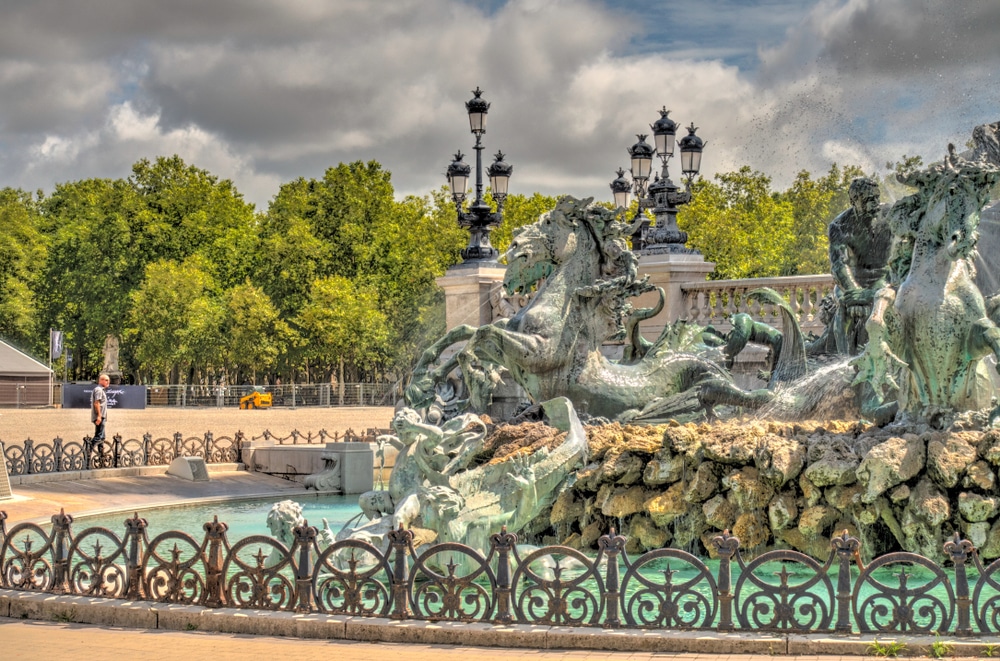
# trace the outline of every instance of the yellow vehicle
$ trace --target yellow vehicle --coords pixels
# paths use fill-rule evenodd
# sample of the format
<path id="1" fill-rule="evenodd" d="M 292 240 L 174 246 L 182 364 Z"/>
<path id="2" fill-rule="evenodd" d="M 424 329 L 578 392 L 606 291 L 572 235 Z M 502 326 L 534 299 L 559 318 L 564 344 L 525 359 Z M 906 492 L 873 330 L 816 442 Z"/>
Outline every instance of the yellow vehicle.
<path id="1" fill-rule="evenodd" d="M 241 397 L 239 404 L 239 409 L 252 409 L 272 406 L 272 394 L 258 391 L 255 391 L 245 396 Z"/>

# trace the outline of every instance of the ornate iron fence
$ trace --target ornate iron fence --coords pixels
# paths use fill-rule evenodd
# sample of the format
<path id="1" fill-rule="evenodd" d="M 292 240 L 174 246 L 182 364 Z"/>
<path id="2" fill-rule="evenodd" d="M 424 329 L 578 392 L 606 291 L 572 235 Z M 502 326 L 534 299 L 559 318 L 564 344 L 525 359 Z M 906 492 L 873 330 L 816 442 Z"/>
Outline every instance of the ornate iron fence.
<path id="1" fill-rule="evenodd" d="M 150 537 L 146 520 L 136 515 L 124 522 L 123 537 L 108 529 L 93 526 L 75 534 L 72 515 L 53 515 L 51 531 L 27 522 L 5 530 L 6 513 L 0 512 L 0 587 L 26 591 L 145 600 L 168 603 L 442 621 L 729 631 L 750 630 L 802 633 L 952 633 L 962 636 L 1000 633 L 1000 560 L 984 567 L 972 543 L 957 536 L 943 545 L 951 570 L 917 554 L 892 552 L 864 565 L 858 552 L 860 541 L 846 533 L 833 539 L 825 564 L 796 551 L 774 550 L 746 560 L 737 538 L 724 533 L 710 541 L 719 562 L 713 572 L 703 560 L 682 550 L 664 548 L 630 558 L 624 537 L 611 533 L 600 538 L 596 558 L 564 546 L 546 546 L 521 556 L 515 535 L 505 531 L 492 535 L 487 555 L 459 543 L 441 543 L 414 550 L 411 530 L 391 531 L 386 552 L 364 541 L 346 539 L 321 550 L 316 527 L 302 525 L 293 529 L 291 547 L 269 536 L 254 535 L 230 544 L 226 524 L 216 519 L 203 525 L 203 539 L 175 530 Z"/>
<path id="2" fill-rule="evenodd" d="M 56 438 L 50 443 L 27 439 L 21 444 L 7 446 L 0 440 L 0 458 L 6 463 L 9 476 L 114 468 L 167 465 L 178 456 L 201 457 L 208 463 L 232 463 L 241 461 L 245 436 L 240 430 L 231 436 L 216 436 L 210 431 L 201 436 L 185 436 L 179 431 L 171 437 L 154 437 L 147 433 L 140 439 L 125 439 L 118 433 L 111 439 L 95 443 L 89 436 L 78 442 Z M 330 442 L 373 442 L 377 435 L 390 430 L 367 429 L 360 435 L 349 429 L 343 432 L 300 432 L 294 429 L 288 436 L 278 436 L 267 430 L 249 440 L 262 440 L 280 445 L 323 444 Z"/>

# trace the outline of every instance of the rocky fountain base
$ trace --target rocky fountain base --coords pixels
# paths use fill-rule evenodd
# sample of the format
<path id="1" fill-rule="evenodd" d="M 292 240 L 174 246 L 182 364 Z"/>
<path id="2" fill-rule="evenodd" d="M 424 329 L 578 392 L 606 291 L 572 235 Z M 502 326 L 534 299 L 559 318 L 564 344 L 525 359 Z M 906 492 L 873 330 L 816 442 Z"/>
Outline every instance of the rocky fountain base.
<path id="1" fill-rule="evenodd" d="M 976 545 L 984 559 L 1000 557 L 1000 502 L 995 474 L 1000 463 L 1000 430 L 963 430 L 960 422 L 944 432 L 923 423 L 880 428 L 857 422 L 792 423 L 733 421 L 713 424 L 670 424 L 655 426 L 604 425 L 586 427 L 590 462 L 568 479 L 552 505 L 519 534 L 523 541 L 565 545 L 579 549 L 596 548 L 597 539 L 613 527 L 627 536 L 630 553 L 671 545 L 701 555 L 715 552 L 709 540 L 725 530 L 738 537 L 747 552 L 789 547 L 824 560 L 830 553 L 830 536 L 846 531 L 862 540 L 862 554 L 867 557 L 902 549 L 933 558 L 940 555 L 943 543 L 956 531 Z M 558 442 L 559 432 L 539 422 L 496 428 L 486 442 L 497 458 Z"/>

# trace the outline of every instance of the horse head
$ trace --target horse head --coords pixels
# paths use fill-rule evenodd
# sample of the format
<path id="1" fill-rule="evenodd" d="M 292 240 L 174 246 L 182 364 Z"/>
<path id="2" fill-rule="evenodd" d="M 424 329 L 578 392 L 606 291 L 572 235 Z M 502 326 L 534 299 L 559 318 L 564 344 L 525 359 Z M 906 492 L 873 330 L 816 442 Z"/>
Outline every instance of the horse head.
<path id="1" fill-rule="evenodd" d="M 590 207 L 593 198 L 577 199 L 570 196 L 562 196 L 553 210 L 543 215 L 534 223 L 515 229 L 512 242 L 505 256 L 507 267 L 503 285 L 510 294 L 525 293 L 541 280 L 552 274 L 555 270 L 575 256 L 591 251 L 596 243 L 592 232 L 587 229 L 588 222 L 592 221 L 593 212 Z"/>

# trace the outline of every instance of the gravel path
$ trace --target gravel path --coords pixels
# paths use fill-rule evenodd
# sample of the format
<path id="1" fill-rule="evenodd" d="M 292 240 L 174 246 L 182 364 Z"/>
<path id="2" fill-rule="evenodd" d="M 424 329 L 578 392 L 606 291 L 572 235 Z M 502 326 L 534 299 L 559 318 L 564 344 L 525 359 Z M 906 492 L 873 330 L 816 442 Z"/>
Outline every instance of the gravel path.
<path id="1" fill-rule="evenodd" d="M 144 433 L 151 433 L 155 438 L 171 436 L 178 431 L 187 436 L 203 435 L 207 430 L 216 435 L 230 436 L 241 430 L 247 438 L 259 436 L 266 430 L 279 437 L 287 437 L 292 430 L 315 434 L 323 429 L 331 433 L 351 430 L 360 433 L 369 428 L 387 428 L 393 416 L 392 407 L 312 407 L 241 410 L 237 408 L 174 408 L 159 407 L 140 410 L 116 409 L 108 414 L 107 435 L 121 434 L 125 439 L 141 438 Z M 18 445 L 28 438 L 38 442 L 49 442 L 57 436 L 67 440 L 79 440 L 94 433 L 87 409 L 0 409 L 0 440 L 9 446 Z"/>

